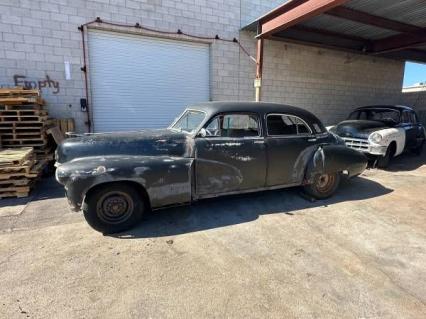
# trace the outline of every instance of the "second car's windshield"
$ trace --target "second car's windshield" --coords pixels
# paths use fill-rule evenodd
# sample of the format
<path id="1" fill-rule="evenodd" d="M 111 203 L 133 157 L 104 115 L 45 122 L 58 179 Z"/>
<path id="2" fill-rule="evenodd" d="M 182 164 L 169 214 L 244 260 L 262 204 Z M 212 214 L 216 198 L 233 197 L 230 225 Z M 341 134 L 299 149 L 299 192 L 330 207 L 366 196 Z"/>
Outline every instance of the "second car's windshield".
<path id="1" fill-rule="evenodd" d="M 399 123 L 400 119 L 400 112 L 395 110 L 387 109 L 367 109 L 363 110 L 359 110 L 352 113 L 350 115 L 348 119 L 351 120 L 365 120 L 378 121 L 396 123 L 394 124 Z"/>
<path id="2" fill-rule="evenodd" d="M 171 128 L 177 130 L 192 133 L 200 126 L 205 117 L 205 113 L 200 111 L 194 110 L 186 110 L 181 116 L 174 124 Z"/>

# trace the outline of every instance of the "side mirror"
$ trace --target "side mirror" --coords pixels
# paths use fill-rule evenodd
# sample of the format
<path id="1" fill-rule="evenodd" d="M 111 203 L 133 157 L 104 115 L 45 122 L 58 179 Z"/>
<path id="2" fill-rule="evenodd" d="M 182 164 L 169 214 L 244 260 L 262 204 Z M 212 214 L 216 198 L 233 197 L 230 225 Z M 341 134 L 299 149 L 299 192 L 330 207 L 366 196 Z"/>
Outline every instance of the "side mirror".
<path id="1" fill-rule="evenodd" d="M 207 135 L 206 129 L 205 128 L 201 128 L 198 134 L 199 137 L 206 137 Z"/>

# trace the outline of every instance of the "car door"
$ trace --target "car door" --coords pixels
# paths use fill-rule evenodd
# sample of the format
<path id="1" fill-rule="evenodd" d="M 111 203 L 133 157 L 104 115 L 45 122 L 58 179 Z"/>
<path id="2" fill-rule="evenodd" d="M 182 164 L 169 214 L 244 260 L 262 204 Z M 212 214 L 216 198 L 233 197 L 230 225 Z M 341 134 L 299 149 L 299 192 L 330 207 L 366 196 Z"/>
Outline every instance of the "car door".
<path id="1" fill-rule="evenodd" d="M 201 197 L 218 194 L 238 192 L 265 187 L 266 171 L 266 151 L 261 129 L 261 123 L 258 114 L 250 113 L 224 113 L 216 116 L 204 126 L 202 130 L 205 136 L 197 136 L 195 140 L 195 176 L 196 194 Z"/>
<path id="2" fill-rule="evenodd" d="M 302 182 L 306 161 L 306 157 L 310 155 L 317 145 L 317 140 L 308 124 L 304 120 L 299 117 L 292 115 L 275 113 L 266 115 L 266 137 L 268 164 L 267 179 L 267 186 L 288 185 L 299 184 Z"/>
<path id="3" fill-rule="evenodd" d="M 410 116 L 412 124 L 413 124 L 416 136 L 416 139 L 414 147 L 419 147 L 423 142 L 424 144 L 425 134 L 424 128 L 423 126 L 419 121 L 417 115 L 413 110 L 411 113 L 410 111 Z"/>
<path id="4" fill-rule="evenodd" d="M 410 149 L 415 147 L 417 143 L 417 139 L 418 129 L 416 125 L 412 122 L 411 112 L 409 111 L 403 111 L 402 114 L 402 121 L 401 126 L 405 131 L 406 138 L 405 142 L 405 146 L 404 148 L 405 150 Z"/>

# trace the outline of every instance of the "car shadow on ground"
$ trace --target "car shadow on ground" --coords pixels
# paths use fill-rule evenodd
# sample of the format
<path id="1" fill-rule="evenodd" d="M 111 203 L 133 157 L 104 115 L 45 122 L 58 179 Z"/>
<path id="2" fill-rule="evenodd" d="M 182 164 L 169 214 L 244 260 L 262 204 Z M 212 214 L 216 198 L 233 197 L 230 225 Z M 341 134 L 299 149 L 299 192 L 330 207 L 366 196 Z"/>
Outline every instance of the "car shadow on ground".
<path id="1" fill-rule="evenodd" d="M 426 151 L 423 151 L 421 155 L 417 155 L 411 152 L 407 152 L 402 154 L 398 156 L 393 159 L 392 160 L 388 168 L 386 168 L 386 171 L 394 172 L 403 171 L 413 171 L 426 164 Z"/>
<path id="2" fill-rule="evenodd" d="M 245 195 L 231 196 L 199 201 L 190 206 L 185 206 L 166 209 L 153 212 L 138 226 L 128 231 L 113 235 L 118 238 L 138 238 L 161 237 L 194 232 L 250 222 L 257 219 L 260 215 L 273 214 L 284 214 L 291 218 L 293 218 L 304 209 L 331 205 L 341 202 L 363 200 L 384 195 L 393 191 L 378 183 L 362 177 L 358 177 L 350 180 L 343 180 L 340 188 L 332 198 L 320 201 L 311 201 L 300 195 L 300 188 L 296 188 L 255 193 Z"/>

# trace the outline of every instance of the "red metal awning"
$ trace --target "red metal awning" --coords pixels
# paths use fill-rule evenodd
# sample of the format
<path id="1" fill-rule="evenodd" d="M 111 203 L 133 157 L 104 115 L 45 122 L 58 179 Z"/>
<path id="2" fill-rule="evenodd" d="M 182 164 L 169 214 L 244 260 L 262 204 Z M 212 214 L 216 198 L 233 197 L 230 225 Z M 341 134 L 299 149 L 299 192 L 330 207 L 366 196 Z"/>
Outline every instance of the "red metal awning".
<path id="1" fill-rule="evenodd" d="M 426 63 L 426 2 L 417 0 L 324 0 L 290 0 L 255 21 L 244 29 L 256 31 L 259 44 L 258 53 L 262 52 L 263 39 L 270 39 L 283 40 L 312 45 L 396 59 L 414 61 Z"/>

